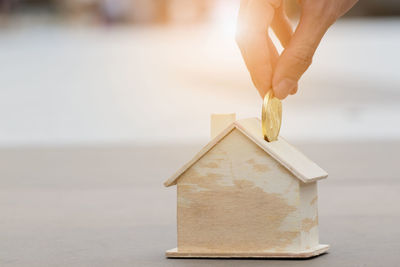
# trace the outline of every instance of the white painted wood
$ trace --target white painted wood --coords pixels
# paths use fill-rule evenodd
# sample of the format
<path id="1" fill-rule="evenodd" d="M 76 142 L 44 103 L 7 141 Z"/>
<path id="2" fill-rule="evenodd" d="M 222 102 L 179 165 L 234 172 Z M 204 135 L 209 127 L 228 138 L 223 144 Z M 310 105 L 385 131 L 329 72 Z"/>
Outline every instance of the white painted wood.
<path id="1" fill-rule="evenodd" d="M 313 248 L 305 250 L 297 251 L 278 252 L 274 251 L 268 251 L 246 252 L 234 252 L 230 251 L 222 252 L 224 251 L 206 252 L 182 252 L 176 248 L 166 251 L 166 257 L 171 258 L 309 258 L 314 257 L 320 255 L 324 253 L 329 249 L 329 245 L 320 244 Z"/>
<path id="2" fill-rule="evenodd" d="M 318 227 L 318 208 L 317 201 L 318 203 L 317 186 L 317 182 L 313 182 L 311 183 L 300 183 L 300 207 L 299 205 L 301 227 L 300 225 L 301 233 L 301 249 L 308 249 L 317 246 L 319 242 Z"/>
<path id="3" fill-rule="evenodd" d="M 277 141 L 269 143 L 263 140 L 260 119 L 247 119 L 232 123 L 216 136 L 190 161 L 181 168 L 177 173 L 164 183 L 166 187 L 177 184 L 177 194 L 178 250 L 166 252 L 168 257 L 311 257 L 327 251 L 328 245 L 318 245 L 317 180 L 327 177 L 327 173 L 280 137 Z M 216 129 L 230 120 L 217 117 L 214 123 Z"/>
<path id="4" fill-rule="evenodd" d="M 258 251 L 262 250 L 289 251 L 300 251 L 301 229 L 301 219 L 299 207 L 299 187 L 300 181 L 290 172 L 239 131 L 234 129 L 184 173 L 178 181 L 178 248 L 182 251 Z"/>
<path id="5" fill-rule="evenodd" d="M 232 124 L 217 136 L 213 139 L 205 146 L 188 162 L 183 166 L 172 176 L 166 181 L 164 182 L 164 186 L 168 187 L 176 184 L 177 181 L 183 173 L 195 163 L 205 154 L 220 141 L 224 137 L 230 133 L 235 127 L 235 126 L 236 125 Z"/>
<path id="6" fill-rule="evenodd" d="M 294 147 L 288 143 L 285 139 L 280 136 L 277 141 L 269 142 L 265 141 L 262 134 L 261 121 L 257 118 L 252 118 L 248 119 L 240 120 L 235 123 L 239 129 L 241 129 L 246 135 L 277 160 L 288 169 L 303 182 L 311 182 L 325 178 L 329 175 L 325 171 Z"/>
<path id="7" fill-rule="evenodd" d="M 235 128 L 240 130 L 244 134 L 267 153 L 284 166 L 298 178 L 302 181 L 306 183 L 326 178 L 328 174 L 316 164 L 295 148 L 289 144 L 286 140 L 281 137 L 279 137 L 277 141 L 272 142 L 268 142 L 263 139 L 260 120 L 256 118 L 251 118 L 249 119 L 239 120 L 229 126 L 213 139 L 191 160 L 180 169 L 170 178 L 163 184 L 167 186 L 175 185 L 181 174 L 183 173 L 204 155 Z"/>
<path id="8" fill-rule="evenodd" d="M 236 121 L 236 115 L 235 113 L 232 113 L 228 114 L 212 114 L 211 117 L 211 128 L 210 126 L 211 132 L 211 139 L 215 138 L 217 136 L 224 130 L 229 126 Z"/>

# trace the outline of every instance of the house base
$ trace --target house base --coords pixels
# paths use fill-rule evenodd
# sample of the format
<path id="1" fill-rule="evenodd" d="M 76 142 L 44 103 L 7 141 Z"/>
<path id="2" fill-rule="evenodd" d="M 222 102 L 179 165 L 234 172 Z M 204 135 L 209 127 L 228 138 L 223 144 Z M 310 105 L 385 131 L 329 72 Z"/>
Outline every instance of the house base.
<path id="1" fill-rule="evenodd" d="M 320 244 L 314 248 L 300 251 L 289 251 L 285 252 L 269 251 L 258 251 L 250 252 L 252 251 L 240 252 L 225 252 L 221 251 L 211 252 L 181 252 L 176 248 L 166 251 L 166 257 L 171 258 L 309 258 L 314 257 L 320 255 L 324 253 L 329 249 L 329 245 Z"/>

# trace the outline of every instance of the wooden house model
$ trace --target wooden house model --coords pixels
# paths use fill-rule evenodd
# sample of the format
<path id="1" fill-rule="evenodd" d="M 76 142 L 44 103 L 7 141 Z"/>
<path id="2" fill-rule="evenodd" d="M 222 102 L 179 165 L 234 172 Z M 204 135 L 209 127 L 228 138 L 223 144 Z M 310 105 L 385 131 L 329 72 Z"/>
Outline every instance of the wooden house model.
<path id="1" fill-rule="evenodd" d="M 177 184 L 177 248 L 166 251 L 166 257 L 214 257 L 218 258 L 245 257 L 269 258 L 275 257 L 308 258 L 328 251 L 329 245 L 319 245 L 317 199 L 317 181 L 327 177 L 327 173 L 281 137 L 277 141 L 268 142 L 263 139 L 260 119 L 254 118 L 235 121 L 235 113 L 226 115 L 212 115 L 211 129 L 212 139 L 200 152 L 174 175 L 163 184 L 168 187 Z"/>

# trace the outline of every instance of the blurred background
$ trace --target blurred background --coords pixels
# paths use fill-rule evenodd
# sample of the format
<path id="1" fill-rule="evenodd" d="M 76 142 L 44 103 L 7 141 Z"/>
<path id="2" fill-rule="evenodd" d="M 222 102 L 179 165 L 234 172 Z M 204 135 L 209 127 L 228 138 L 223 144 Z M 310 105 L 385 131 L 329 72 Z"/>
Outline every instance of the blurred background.
<path id="1" fill-rule="evenodd" d="M 211 113 L 237 113 L 238 118 L 260 117 L 261 100 L 253 85 L 234 41 L 235 27 L 239 0 L 0 0 L 0 266 L 145 266 L 190 266 L 191 261 L 166 261 L 163 256 L 164 250 L 175 247 L 175 189 L 163 189 L 162 183 L 196 153 L 209 139 L 209 119 Z M 400 184 L 398 174 L 398 152 L 400 148 L 400 2 L 395 0 L 362 0 L 328 31 L 315 55 L 313 64 L 301 80 L 298 93 L 284 101 L 281 135 L 330 173 L 328 180 L 320 183 L 319 192 L 321 243 L 332 244 L 332 253 L 309 262 L 288 261 L 282 263 L 312 266 L 396 266 L 400 247 L 400 231 L 397 224 L 400 217 Z M 296 1 L 287 1 L 287 11 L 295 26 L 298 13 Z M 218 266 L 240 266 L 240 261 L 220 262 Z M 261 261 L 253 261 L 252 266 L 265 264 Z"/>
<path id="2" fill-rule="evenodd" d="M 259 116 L 261 102 L 251 82 L 234 40 L 236 18 L 239 1 L 227 0 L 0 0 L 0 83 L 2 87 L 0 94 L 0 146 L 120 143 L 150 144 L 171 143 L 204 143 L 209 137 L 209 113 L 236 112 L 239 118 Z M 400 4 L 396 1 L 363 1 L 358 3 L 346 17 L 342 19 L 329 30 L 317 52 L 312 66 L 301 81 L 299 94 L 285 101 L 282 134 L 291 140 L 324 140 L 397 139 L 400 135 L 398 101 L 400 97 L 398 64 L 400 57 L 398 50 L 400 31 Z M 298 9 L 295 1 L 287 1 L 288 12 L 295 26 Z"/>

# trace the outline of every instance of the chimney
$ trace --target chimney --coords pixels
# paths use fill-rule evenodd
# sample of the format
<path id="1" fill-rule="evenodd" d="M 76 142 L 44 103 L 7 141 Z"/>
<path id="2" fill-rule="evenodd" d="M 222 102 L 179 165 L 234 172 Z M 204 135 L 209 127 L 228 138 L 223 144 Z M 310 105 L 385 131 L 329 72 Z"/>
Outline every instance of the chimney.
<path id="1" fill-rule="evenodd" d="M 211 139 L 215 138 L 218 134 L 219 134 L 227 127 L 231 124 L 236 121 L 236 115 L 235 113 L 231 113 L 229 114 L 211 114 Z"/>

